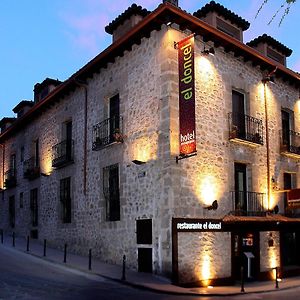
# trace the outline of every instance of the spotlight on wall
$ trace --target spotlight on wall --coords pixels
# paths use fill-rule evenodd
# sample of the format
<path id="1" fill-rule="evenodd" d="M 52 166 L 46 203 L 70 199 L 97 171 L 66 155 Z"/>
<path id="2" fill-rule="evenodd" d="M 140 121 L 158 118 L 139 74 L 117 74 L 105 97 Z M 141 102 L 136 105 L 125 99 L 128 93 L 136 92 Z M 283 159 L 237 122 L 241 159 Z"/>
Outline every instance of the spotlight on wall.
<path id="1" fill-rule="evenodd" d="M 205 49 L 205 45 L 204 47 L 204 51 L 203 49 L 202 54 L 209 55 L 210 55 L 214 56 L 215 54 L 215 49 L 212 47 L 208 48 L 210 49 Z"/>
<path id="2" fill-rule="evenodd" d="M 264 76 L 262 80 L 262 84 L 263 83 L 265 84 L 269 82 L 273 84 L 275 83 L 275 75 L 274 75 L 277 70 L 277 67 L 275 67 L 275 69 L 267 74 L 265 75 Z"/>
<path id="3" fill-rule="evenodd" d="M 210 206 L 203 207 L 204 209 L 211 210 L 217 210 L 218 206 L 218 204 L 217 200 L 214 200 Z"/>
<path id="4" fill-rule="evenodd" d="M 133 163 L 137 165 L 141 165 L 147 163 L 144 161 L 136 160 L 132 160 Z"/>

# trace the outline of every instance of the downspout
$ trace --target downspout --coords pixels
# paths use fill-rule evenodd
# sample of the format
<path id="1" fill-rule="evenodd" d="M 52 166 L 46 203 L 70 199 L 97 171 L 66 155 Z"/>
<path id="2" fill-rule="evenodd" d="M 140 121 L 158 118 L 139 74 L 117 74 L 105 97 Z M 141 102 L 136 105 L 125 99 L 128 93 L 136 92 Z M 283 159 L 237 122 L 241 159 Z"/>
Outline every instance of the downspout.
<path id="1" fill-rule="evenodd" d="M 87 83 L 84 81 L 78 79 L 74 79 L 74 81 L 76 84 L 84 89 L 84 141 L 83 145 L 84 149 L 83 168 L 83 192 L 86 197 L 87 183 L 87 119 L 88 115 L 87 111 L 88 101 L 88 94 Z"/>
<path id="2" fill-rule="evenodd" d="M 5 144 L 0 144 L 0 145 L 2 148 L 2 177 L 1 188 L 3 191 L 4 187 L 4 180 L 5 164 L 4 166 L 5 160 Z"/>

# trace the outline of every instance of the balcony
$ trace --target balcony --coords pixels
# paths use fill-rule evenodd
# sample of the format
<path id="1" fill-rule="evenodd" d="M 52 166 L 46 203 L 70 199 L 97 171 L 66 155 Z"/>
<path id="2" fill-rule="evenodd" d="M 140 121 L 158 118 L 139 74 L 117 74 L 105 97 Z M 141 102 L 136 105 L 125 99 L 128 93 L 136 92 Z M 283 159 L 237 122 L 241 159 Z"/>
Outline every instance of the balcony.
<path id="1" fill-rule="evenodd" d="M 281 154 L 299 159 L 300 157 L 300 133 L 290 130 L 285 132 L 281 131 L 280 132 L 280 150 Z"/>
<path id="2" fill-rule="evenodd" d="M 35 157 L 31 157 L 30 159 L 24 161 L 23 166 L 23 176 L 25 179 L 32 180 L 38 178 L 40 175 L 40 168 L 37 164 L 36 158 Z"/>
<path id="3" fill-rule="evenodd" d="M 122 119 L 123 118 L 119 116 L 115 116 L 93 126 L 93 139 L 92 150 L 96 151 L 101 149 L 108 145 L 112 144 L 113 143 L 122 143 L 123 141 Z"/>
<path id="4" fill-rule="evenodd" d="M 74 162 L 74 141 L 70 139 L 71 140 L 65 140 L 59 143 L 52 147 L 52 167 L 56 168 L 60 168 L 65 166 Z"/>
<path id="5" fill-rule="evenodd" d="M 4 177 L 4 185 L 6 189 L 7 187 L 7 189 L 15 187 L 17 183 L 16 178 L 16 169 L 9 169 L 9 170 L 5 172 Z"/>
<path id="6" fill-rule="evenodd" d="M 229 140 L 251 145 L 263 145 L 263 125 L 262 120 L 243 114 L 229 113 Z"/>
<path id="7" fill-rule="evenodd" d="M 265 216 L 267 211 L 264 207 L 264 198 L 265 194 L 263 193 L 250 192 L 242 191 L 233 191 L 231 192 L 232 202 L 232 214 L 238 216 Z"/>

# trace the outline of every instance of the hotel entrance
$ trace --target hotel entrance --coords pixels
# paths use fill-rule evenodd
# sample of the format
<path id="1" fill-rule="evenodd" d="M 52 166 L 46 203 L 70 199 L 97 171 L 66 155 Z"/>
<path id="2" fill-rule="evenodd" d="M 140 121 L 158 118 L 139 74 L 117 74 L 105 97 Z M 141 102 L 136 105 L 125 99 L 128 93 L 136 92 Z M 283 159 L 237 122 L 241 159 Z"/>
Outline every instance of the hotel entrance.
<path id="1" fill-rule="evenodd" d="M 259 271 L 259 262 L 260 258 L 259 245 L 259 232 L 233 232 L 232 235 L 232 276 L 234 280 L 240 280 L 241 278 L 242 266 L 243 268 L 243 273 L 244 279 L 249 281 L 257 279 Z"/>

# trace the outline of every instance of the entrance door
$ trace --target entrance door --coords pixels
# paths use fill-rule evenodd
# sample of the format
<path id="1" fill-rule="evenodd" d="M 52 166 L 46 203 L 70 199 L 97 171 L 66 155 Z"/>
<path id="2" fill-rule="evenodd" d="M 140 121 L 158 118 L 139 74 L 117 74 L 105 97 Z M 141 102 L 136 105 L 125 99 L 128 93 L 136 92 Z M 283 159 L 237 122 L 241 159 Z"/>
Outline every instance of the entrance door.
<path id="1" fill-rule="evenodd" d="M 259 271 L 259 259 L 260 261 L 259 252 L 260 254 L 259 247 L 259 233 L 249 232 L 242 232 L 238 233 L 232 233 L 232 273 L 233 279 L 237 280 L 241 280 L 242 266 L 243 268 L 243 272 L 244 280 L 251 280 L 256 279 Z"/>
<path id="2" fill-rule="evenodd" d="M 152 248 L 138 248 L 138 270 L 139 272 L 143 272 L 152 273 Z"/>
<path id="3" fill-rule="evenodd" d="M 247 166 L 244 164 L 239 163 L 235 163 L 234 165 L 235 179 L 235 210 L 236 212 L 240 212 L 240 214 L 246 214 L 247 212 L 247 181 L 246 170 Z"/>
<path id="4" fill-rule="evenodd" d="M 238 92 L 233 90 L 232 93 L 232 105 L 233 121 L 233 125 L 236 127 L 238 135 L 239 138 L 243 139 L 246 137 L 245 118 L 245 105 L 244 94 Z"/>

